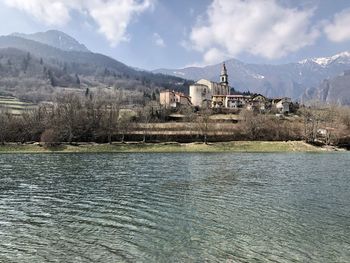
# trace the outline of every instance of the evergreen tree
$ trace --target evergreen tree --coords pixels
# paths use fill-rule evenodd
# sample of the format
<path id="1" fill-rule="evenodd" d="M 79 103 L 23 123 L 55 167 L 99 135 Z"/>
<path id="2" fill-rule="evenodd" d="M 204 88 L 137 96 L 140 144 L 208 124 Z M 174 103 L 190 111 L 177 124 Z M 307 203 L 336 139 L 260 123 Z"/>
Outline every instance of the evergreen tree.
<path id="1" fill-rule="evenodd" d="M 76 80 L 76 82 L 79 86 L 81 84 L 80 79 L 77 73 L 75 74 Z"/>
<path id="2" fill-rule="evenodd" d="M 87 86 L 85 93 L 85 97 L 89 97 L 90 91 L 88 87 Z"/>
<path id="3" fill-rule="evenodd" d="M 66 75 L 67 73 L 67 63 L 64 63 L 63 67 L 63 71 Z"/>
<path id="4" fill-rule="evenodd" d="M 152 95 L 152 100 L 154 101 L 158 100 L 157 99 L 155 92 L 153 92 Z"/>
<path id="5" fill-rule="evenodd" d="M 58 86 L 57 85 L 54 75 L 50 69 L 47 71 L 48 78 L 50 82 L 51 86 L 56 87 L 54 86 Z"/>

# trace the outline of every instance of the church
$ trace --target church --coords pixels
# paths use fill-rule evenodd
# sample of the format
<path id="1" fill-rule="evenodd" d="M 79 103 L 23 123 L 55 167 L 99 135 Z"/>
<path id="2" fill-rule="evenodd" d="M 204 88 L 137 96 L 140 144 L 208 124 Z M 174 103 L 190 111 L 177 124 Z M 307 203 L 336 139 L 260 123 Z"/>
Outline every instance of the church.
<path id="1" fill-rule="evenodd" d="M 221 72 L 220 77 L 220 83 L 210 81 L 205 79 L 201 79 L 189 87 L 189 93 L 191 100 L 192 106 L 203 107 L 213 107 L 211 106 L 217 103 L 220 104 L 220 97 L 225 97 L 230 94 L 230 89 L 228 81 L 228 76 L 226 67 L 225 63 L 223 63 Z M 217 100 L 219 101 L 212 101 Z"/>

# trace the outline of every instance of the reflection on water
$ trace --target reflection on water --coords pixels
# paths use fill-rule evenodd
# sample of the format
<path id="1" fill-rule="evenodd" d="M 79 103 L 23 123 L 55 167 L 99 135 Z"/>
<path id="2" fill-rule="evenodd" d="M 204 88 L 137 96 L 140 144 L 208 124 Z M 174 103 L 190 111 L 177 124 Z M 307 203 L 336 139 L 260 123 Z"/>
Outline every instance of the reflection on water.
<path id="1" fill-rule="evenodd" d="M 0 155 L 0 262 L 206 262 L 350 262 L 350 206 L 349 153 L 339 154 L 42 154 L 30 155 L 22 154 Z"/>

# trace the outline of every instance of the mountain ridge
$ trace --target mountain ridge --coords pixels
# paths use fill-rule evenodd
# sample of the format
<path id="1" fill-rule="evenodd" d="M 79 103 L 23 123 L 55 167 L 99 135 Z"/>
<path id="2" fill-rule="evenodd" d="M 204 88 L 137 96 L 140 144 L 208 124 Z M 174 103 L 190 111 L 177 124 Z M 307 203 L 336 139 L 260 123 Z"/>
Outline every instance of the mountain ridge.
<path id="1" fill-rule="evenodd" d="M 72 37 L 65 33 L 61 31 L 55 30 L 49 30 L 45 32 L 39 32 L 31 34 L 18 33 L 18 32 L 10 34 L 10 36 L 20 37 L 26 39 L 31 40 L 57 48 L 66 51 L 74 51 L 87 52 L 91 52 L 86 46 L 82 44 Z"/>
<path id="2" fill-rule="evenodd" d="M 119 61 L 105 55 L 97 53 L 81 51 L 67 51 L 47 44 L 13 35 L 7 36 L 0 36 L 0 92 L 15 95 L 19 93 L 23 94 L 29 88 L 31 93 L 34 89 L 42 91 L 49 90 L 53 87 L 70 87 L 75 88 L 98 87 L 112 87 L 123 88 L 140 92 L 151 92 L 157 89 L 166 88 L 182 91 L 186 91 L 188 85 L 187 80 L 177 77 L 136 70 Z M 32 74 L 28 75 L 31 70 Z"/>

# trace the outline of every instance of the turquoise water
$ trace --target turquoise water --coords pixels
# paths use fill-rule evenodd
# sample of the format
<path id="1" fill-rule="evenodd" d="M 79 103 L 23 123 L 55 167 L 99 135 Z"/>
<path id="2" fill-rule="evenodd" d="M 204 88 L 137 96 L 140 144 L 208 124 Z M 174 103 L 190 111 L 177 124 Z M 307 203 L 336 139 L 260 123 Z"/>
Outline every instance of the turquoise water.
<path id="1" fill-rule="evenodd" d="M 350 262 L 350 153 L 330 154 L 190 154 L 0 154 L 0 262 Z"/>

